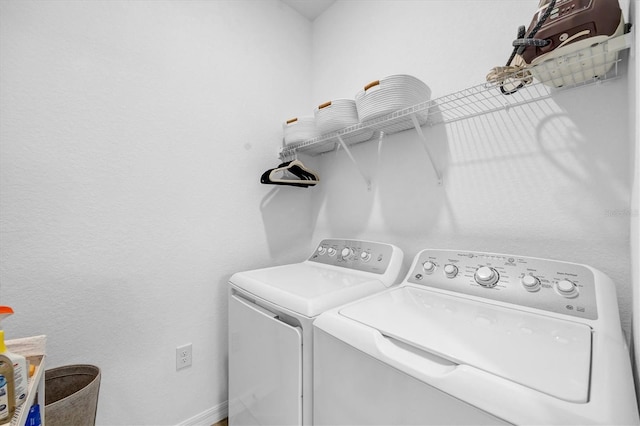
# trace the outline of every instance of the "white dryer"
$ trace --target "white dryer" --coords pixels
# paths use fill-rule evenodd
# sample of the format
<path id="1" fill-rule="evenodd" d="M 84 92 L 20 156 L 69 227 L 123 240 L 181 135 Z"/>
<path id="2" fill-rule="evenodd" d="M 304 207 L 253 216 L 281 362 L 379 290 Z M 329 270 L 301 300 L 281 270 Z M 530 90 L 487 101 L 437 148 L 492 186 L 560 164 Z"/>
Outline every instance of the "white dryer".
<path id="1" fill-rule="evenodd" d="M 402 251 L 393 245 L 366 241 L 330 239 L 321 242 L 309 259 L 300 263 L 236 273 L 230 278 L 229 297 L 229 425 L 275 425 L 312 424 L 313 333 L 312 321 L 322 312 L 354 300 L 385 290 L 398 281 L 403 258 Z"/>
<path id="2" fill-rule="evenodd" d="M 322 314 L 314 323 L 314 424 L 439 424 L 563 424 L 637 425 L 639 421 L 629 354 L 621 329 L 615 287 L 612 281 L 602 273 L 585 265 L 526 257 L 453 250 L 423 250 L 415 257 L 408 275 L 401 285 Z"/>

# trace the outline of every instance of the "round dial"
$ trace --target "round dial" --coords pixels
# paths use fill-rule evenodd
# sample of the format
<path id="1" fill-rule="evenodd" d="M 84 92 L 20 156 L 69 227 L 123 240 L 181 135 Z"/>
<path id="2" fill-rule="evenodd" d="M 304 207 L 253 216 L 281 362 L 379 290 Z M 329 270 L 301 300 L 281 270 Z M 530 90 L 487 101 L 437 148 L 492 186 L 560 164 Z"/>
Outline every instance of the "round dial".
<path id="1" fill-rule="evenodd" d="M 540 289 L 541 285 L 540 280 L 536 277 L 532 275 L 525 275 L 520 279 L 521 283 L 526 290 L 532 292 L 538 291 Z"/>
<path id="2" fill-rule="evenodd" d="M 570 298 L 576 297 L 578 294 L 577 286 L 572 282 L 568 280 L 561 280 L 556 283 L 555 288 L 559 294 L 565 297 Z"/>
<path id="3" fill-rule="evenodd" d="M 331 247 L 327 250 L 329 256 L 335 256 L 337 252 L 335 248 Z"/>
<path id="4" fill-rule="evenodd" d="M 368 252 L 363 251 L 360 255 L 360 259 L 365 262 L 368 262 L 371 258 L 371 254 Z"/>
<path id="5" fill-rule="evenodd" d="M 475 281 L 479 284 L 485 287 L 494 287 L 499 280 L 499 276 L 498 272 L 494 269 L 488 266 L 484 266 L 477 269 L 474 276 Z"/>
<path id="6" fill-rule="evenodd" d="M 341 252 L 341 256 L 344 258 L 346 258 L 352 255 L 354 251 L 350 248 L 348 247 L 344 247 Z"/>
<path id="7" fill-rule="evenodd" d="M 448 264 L 444 266 L 444 272 L 447 278 L 454 278 L 458 273 L 458 269 L 455 265 L 451 264 Z"/>
<path id="8" fill-rule="evenodd" d="M 317 252 L 319 255 L 323 255 L 325 254 L 327 250 L 326 247 L 322 246 L 319 246 L 317 250 Z"/>
<path id="9" fill-rule="evenodd" d="M 436 268 L 436 264 L 434 262 L 430 261 L 425 261 L 422 266 L 425 273 L 430 274 L 434 272 Z"/>

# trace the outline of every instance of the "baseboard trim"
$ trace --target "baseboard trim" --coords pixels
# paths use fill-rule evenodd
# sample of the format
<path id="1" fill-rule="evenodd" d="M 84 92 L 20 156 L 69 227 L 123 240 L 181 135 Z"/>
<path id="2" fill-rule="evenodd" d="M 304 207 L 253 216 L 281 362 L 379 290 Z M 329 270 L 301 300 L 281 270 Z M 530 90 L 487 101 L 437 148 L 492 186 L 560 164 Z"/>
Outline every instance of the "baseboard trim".
<path id="1" fill-rule="evenodd" d="M 177 426 L 209 426 L 214 424 L 227 417 L 228 417 L 228 401 L 224 401 L 224 402 L 216 406 L 202 412 L 178 424 Z"/>

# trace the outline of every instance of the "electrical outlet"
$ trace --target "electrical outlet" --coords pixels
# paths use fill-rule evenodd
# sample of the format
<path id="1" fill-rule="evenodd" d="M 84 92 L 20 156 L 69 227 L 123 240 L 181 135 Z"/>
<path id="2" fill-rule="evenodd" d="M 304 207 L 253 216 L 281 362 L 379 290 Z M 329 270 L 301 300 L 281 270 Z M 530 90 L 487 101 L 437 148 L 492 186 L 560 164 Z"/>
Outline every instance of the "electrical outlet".
<path id="1" fill-rule="evenodd" d="M 176 350 L 176 370 L 178 370 L 192 365 L 192 344 L 190 343 L 185 345 L 177 347 Z"/>

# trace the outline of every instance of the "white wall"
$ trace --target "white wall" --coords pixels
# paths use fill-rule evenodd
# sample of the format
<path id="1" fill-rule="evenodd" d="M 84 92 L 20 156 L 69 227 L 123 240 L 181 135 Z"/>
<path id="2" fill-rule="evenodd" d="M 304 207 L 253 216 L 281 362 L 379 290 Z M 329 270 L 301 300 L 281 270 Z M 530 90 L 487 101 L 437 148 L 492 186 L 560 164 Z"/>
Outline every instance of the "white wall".
<path id="1" fill-rule="evenodd" d="M 384 140 L 379 154 L 376 142 L 359 145 L 353 149 L 364 170 L 373 177 L 373 191 L 367 192 L 364 182 L 342 151 L 324 156 L 319 170 L 326 178 L 317 197 L 314 240 L 331 234 L 390 241 L 403 248 L 409 261 L 422 247 L 456 248 L 561 259 L 591 265 L 605 272 L 617 283 L 623 326 L 629 334 L 631 314 L 629 215 L 620 214 L 630 208 L 632 136 L 629 132 L 628 79 L 624 77 L 616 81 L 559 94 L 547 100 L 480 117 L 424 129 L 444 173 L 444 186 L 438 187 L 426 156 L 414 131 L 389 136 Z M 313 23 L 313 99 L 319 103 L 333 98 L 351 97 L 368 82 L 393 74 L 412 74 L 428 84 L 435 98 L 482 83 L 490 69 L 507 61 L 518 25 L 528 25 L 538 0 L 516 1 L 349 1 L 340 0 Z"/>
<path id="2" fill-rule="evenodd" d="M 310 95 L 310 23 L 278 1 L 40 1 L 2 0 L 0 12 L 0 304 L 12 306 L 17 314 L 3 324 L 8 338 L 42 334 L 48 335 L 48 367 L 89 362 L 103 369 L 97 424 L 175 424 L 201 414 L 212 423 L 225 415 L 227 384 L 226 281 L 234 271 L 297 260 L 310 249 L 310 191 L 259 185 L 261 172 L 277 165 L 277 145 L 281 137 L 281 123 L 305 107 Z M 187 343 L 193 343 L 193 367 L 175 372 L 175 347 Z"/>

